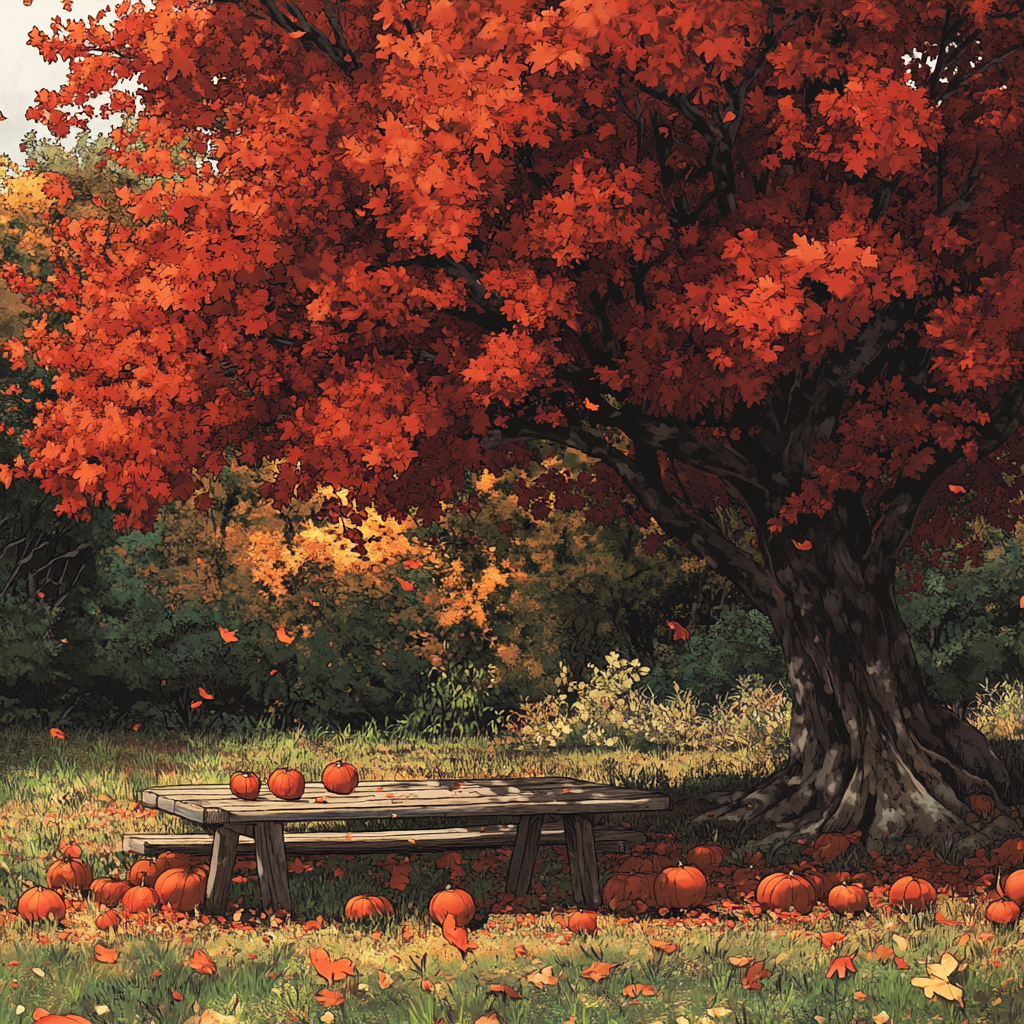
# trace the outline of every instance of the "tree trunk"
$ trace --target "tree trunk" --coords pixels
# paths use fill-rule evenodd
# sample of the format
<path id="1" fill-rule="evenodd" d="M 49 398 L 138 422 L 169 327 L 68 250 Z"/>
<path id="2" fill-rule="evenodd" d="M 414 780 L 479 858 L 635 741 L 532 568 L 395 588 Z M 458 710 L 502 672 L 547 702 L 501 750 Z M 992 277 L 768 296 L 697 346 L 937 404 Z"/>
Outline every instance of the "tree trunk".
<path id="1" fill-rule="evenodd" d="M 711 801 L 723 805 L 692 820 L 760 831 L 774 825 L 773 839 L 830 831 L 862 830 L 865 837 L 968 837 L 978 846 L 979 831 L 965 821 L 967 795 L 977 792 L 992 795 L 1000 807 L 1014 801 L 1007 771 L 978 730 L 929 695 L 895 600 L 895 566 L 862 566 L 852 555 L 843 537 L 829 532 L 829 517 L 803 531 L 813 540 L 811 549 L 788 554 L 781 541 L 772 540 L 768 567 L 777 592 L 776 602 L 763 608 L 779 635 L 793 691 L 789 762 L 750 793 L 743 790 L 709 794 Z"/>

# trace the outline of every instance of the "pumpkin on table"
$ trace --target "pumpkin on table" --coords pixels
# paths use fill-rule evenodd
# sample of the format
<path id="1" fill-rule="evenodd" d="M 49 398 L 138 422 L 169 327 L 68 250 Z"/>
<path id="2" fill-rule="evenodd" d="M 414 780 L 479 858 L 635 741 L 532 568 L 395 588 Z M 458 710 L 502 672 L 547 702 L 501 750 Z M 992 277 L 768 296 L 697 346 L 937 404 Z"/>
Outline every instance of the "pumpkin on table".
<path id="1" fill-rule="evenodd" d="M 470 894 L 464 890 L 447 885 L 444 890 L 438 892 L 432 897 L 428 906 L 428 913 L 432 920 L 439 925 L 443 923 L 445 917 L 450 914 L 454 917 L 456 927 L 466 927 L 475 915 L 475 904 Z"/>
<path id="2" fill-rule="evenodd" d="M 268 779 L 268 787 L 273 795 L 283 800 L 297 800 L 303 795 L 305 782 L 303 775 L 297 769 L 281 767 L 272 772 Z"/>
<path id="3" fill-rule="evenodd" d="M 230 790 L 237 798 L 245 800 L 255 800 L 259 796 L 261 781 L 258 775 L 248 772 L 235 772 L 230 776 L 229 785 Z"/>
<path id="4" fill-rule="evenodd" d="M 353 792 L 357 786 L 359 781 L 358 771 L 355 766 L 345 760 L 335 760 L 326 765 L 322 773 L 322 784 L 327 791 L 341 795 L 347 795 Z"/>
<path id="5" fill-rule="evenodd" d="M 51 917 L 58 921 L 63 919 L 66 915 L 66 906 L 59 893 L 52 889 L 39 886 L 35 886 L 28 889 L 20 898 L 17 907 L 18 914 L 28 922 L 40 921 Z"/>

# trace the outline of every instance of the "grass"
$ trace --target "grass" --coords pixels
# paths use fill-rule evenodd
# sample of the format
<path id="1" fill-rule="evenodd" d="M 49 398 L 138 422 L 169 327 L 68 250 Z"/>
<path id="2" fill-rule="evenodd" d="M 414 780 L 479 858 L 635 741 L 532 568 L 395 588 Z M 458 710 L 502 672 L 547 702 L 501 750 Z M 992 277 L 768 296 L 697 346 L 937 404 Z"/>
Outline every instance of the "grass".
<path id="1" fill-rule="evenodd" d="M 688 826 L 705 792 L 753 784 L 777 766 L 782 750 L 748 731 L 745 745 L 707 750 L 604 748 L 526 750 L 510 736 L 430 742 L 376 732 L 336 735 L 258 731 L 247 737 L 163 738 L 69 732 L 64 741 L 11 728 L 4 733 L 0 767 L 0 1021 L 31 1021 L 35 1010 L 78 1014 L 94 1024 L 177 1024 L 210 1009 L 249 1024 L 316 1021 L 361 1024 L 433 1024 L 437 1021 L 537 1024 L 710 1024 L 782 1024 L 941 1021 L 986 1024 L 1024 1021 L 1024 937 L 1019 926 L 992 925 L 984 918 L 984 864 L 943 863 L 943 853 L 879 846 L 877 858 L 854 846 L 834 868 L 905 873 L 911 868 L 936 880 L 937 904 L 916 914 L 890 908 L 880 885 L 867 914 L 839 916 L 819 903 L 809 915 L 763 912 L 752 899 L 738 896 L 730 874 L 748 859 L 740 841 L 721 872 L 709 872 L 709 895 L 699 910 L 629 917 L 601 912 L 597 935 L 573 935 L 557 918 L 573 905 L 568 873 L 559 848 L 542 848 L 533 894 L 515 902 L 502 892 L 507 853 L 464 851 L 461 870 L 438 868 L 436 853 L 415 857 L 406 887 L 396 890 L 384 856 L 338 857 L 299 865 L 290 878 L 294 918 L 283 921 L 262 917 L 255 878 L 232 885 L 233 908 L 225 921 L 167 913 L 137 915 L 110 932 L 97 930 L 93 902 L 71 899 L 64 924 L 29 925 L 12 911 L 26 882 L 40 883 L 59 839 L 76 839 L 97 876 L 126 871 L 133 858 L 118 849 L 123 831 L 187 831 L 186 824 L 135 805 L 140 790 L 154 785 L 219 780 L 240 767 L 262 775 L 286 762 L 316 777 L 326 760 L 343 755 L 360 766 L 363 779 L 506 775 L 563 775 L 666 792 L 673 797 L 673 811 L 628 818 L 651 838 L 647 848 L 683 858 L 691 846 L 717 837 L 706 825 Z M 1020 786 L 1024 782 L 1023 693 L 1009 689 L 975 718 Z M 481 912 L 468 933 L 477 946 L 463 957 L 426 915 L 429 897 L 449 880 L 469 890 Z M 358 892 L 379 892 L 393 900 L 396 915 L 368 926 L 344 920 L 344 902 Z M 317 946 L 351 962 L 356 974 L 329 984 L 313 970 L 310 953 Z M 947 951 L 965 965 L 930 997 L 910 979 L 928 977 Z M 801 846 L 790 843 L 765 855 L 767 866 L 798 863 Z M 754 706 L 728 709 L 732 726 L 755 728 L 760 719 Z M 216 973 L 200 973 L 188 963 L 198 949 L 212 957 Z M 342 993 L 345 1002 L 329 1007 L 315 998 L 324 989 Z M 603 884 L 621 855 L 599 855 Z M 584 975 L 593 963 L 615 964 L 604 979 Z M 97 961 L 97 943 L 118 953 L 115 963 Z M 444 819 L 424 819 L 421 826 L 444 826 Z M 849 956 L 847 969 L 829 969 Z"/>

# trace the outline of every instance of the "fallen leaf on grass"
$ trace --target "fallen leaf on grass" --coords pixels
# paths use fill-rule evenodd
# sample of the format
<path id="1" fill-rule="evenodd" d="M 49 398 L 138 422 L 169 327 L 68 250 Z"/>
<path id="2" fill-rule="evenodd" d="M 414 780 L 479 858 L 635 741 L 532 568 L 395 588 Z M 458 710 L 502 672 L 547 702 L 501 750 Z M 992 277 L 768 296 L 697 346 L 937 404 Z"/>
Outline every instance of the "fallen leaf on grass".
<path id="1" fill-rule="evenodd" d="M 650 942 L 654 948 L 667 953 L 671 953 L 677 951 L 679 945 L 669 942 L 665 942 L 651 937 Z"/>
<path id="2" fill-rule="evenodd" d="M 446 914 L 442 923 L 442 934 L 444 938 L 458 949 L 464 958 L 468 950 L 478 948 L 478 944 L 469 941 L 467 929 L 456 926 L 454 915 Z"/>
<path id="3" fill-rule="evenodd" d="M 500 995 L 506 998 L 516 1000 L 524 998 L 519 992 L 504 984 L 491 984 L 488 989 L 489 993 Z"/>
<path id="4" fill-rule="evenodd" d="M 581 975 L 584 977 L 594 981 L 602 980 L 608 977 L 611 972 L 618 964 L 597 961 L 593 963 L 588 967 L 582 970 Z"/>
<path id="5" fill-rule="evenodd" d="M 544 985 L 556 985 L 561 975 L 555 975 L 553 967 L 549 965 L 540 970 L 527 975 L 526 980 L 541 989 Z"/>
<path id="6" fill-rule="evenodd" d="M 315 971 L 329 983 L 356 974 L 350 959 L 344 958 L 333 961 L 324 947 L 316 947 L 310 951 L 310 959 Z"/>
<path id="7" fill-rule="evenodd" d="M 212 975 L 216 973 L 216 965 L 210 956 L 204 950 L 196 950 L 187 962 L 188 966 L 198 973 Z"/>
<path id="8" fill-rule="evenodd" d="M 98 943 L 95 947 L 95 960 L 102 963 L 113 963 L 117 961 L 119 957 L 119 952 L 115 950 L 105 947 Z"/>
<path id="9" fill-rule="evenodd" d="M 949 982 L 949 976 L 956 971 L 961 969 L 962 964 L 946 950 L 938 964 L 928 963 L 926 967 L 929 977 L 925 978 L 911 978 L 911 984 L 922 989 L 925 996 L 932 1000 L 937 994 L 945 999 L 956 1002 L 963 1008 L 962 989 L 955 986 Z"/>
<path id="10" fill-rule="evenodd" d="M 634 983 L 624 987 L 622 994 L 628 998 L 633 999 L 640 995 L 652 996 L 656 994 L 654 988 L 647 984 L 643 983 Z"/>
<path id="11" fill-rule="evenodd" d="M 340 992 L 329 989 L 322 989 L 315 994 L 315 998 L 317 1002 L 326 1007 L 335 1006 L 343 1004 L 345 1000 L 344 995 Z"/>
<path id="12" fill-rule="evenodd" d="M 381 970 L 378 970 L 378 979 L 380 988 L 383 989 L 387 988 L 391 985 L 393 980 L 391 976 Z"/>
<path id="13" fill-rule="evenodd" d="M 836 958 L 830 966 L 826 974 L 827 979 L 836 975 L 842 979 L 846 977 L 847 971 L 855 973 L 856 969 L 853 963 L 853 957 L 857 954 L 849 954 L 851 955 Z"/>

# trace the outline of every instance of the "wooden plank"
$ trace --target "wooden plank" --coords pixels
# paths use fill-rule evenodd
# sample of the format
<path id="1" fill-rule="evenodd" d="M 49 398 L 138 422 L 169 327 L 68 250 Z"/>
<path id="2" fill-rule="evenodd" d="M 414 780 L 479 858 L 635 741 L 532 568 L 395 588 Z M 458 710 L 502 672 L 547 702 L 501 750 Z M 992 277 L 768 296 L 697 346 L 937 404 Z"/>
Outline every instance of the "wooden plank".
<path id="1" fill-rule="evenodd" d="M 320 783 L 309 783 L 301 800 L 284 801 L 267 794 L 252 802 L 235 799 L 225 784 L 159 787 L 142 792 L 142 803 L 204 825 L 217 826 L 228 822 L 283 821 L 331 821 L 375 818 L 441 816 L 464 817 L 504 814 L 562 813 L 567 807 L 582 813 L 581 803 L 586 805 L 588 813 L 632 813 L 668 809 L 670 802 L 668 796 L 562 779 L 530 780 L 492 780 L 483 788 L 473 780 L 450 789 L 433 782 L 391 787 L 382 784 L 379 789 L 360 786 L 352 795 L 329 794 Z"/>
<path id="2" fill-rule="evenodd" d="M 290 914 L 291 910 L 290 895 L 288 887 L 287 864 L 283 835 L 283 824 L 263 821 L 255 824 L 254 835 L 257 867 L 264 909 L 269 914 L 278 909 Z"/>
<path id="3" fill-rule="evenodd" d="M 207 881 L 204 908 L 205 913 L 213 916 L 224 915 L 239 844 L 239 832 L 232 828 L 225 827 L 218 830 L 211 840 L 211 860 L 210 871 Z"/>
<path id="4" fill-rule="evenodd" d="M 507 872 L 506 891 L 511 892 L 518 896 L 528 895 L 537 858 L 543 823 L 543 816 L 539 815 L 521 816 L 516 831 L 515 843 Z"/>
<path id="5" fill-rule="evenodd" d="M 575 814 L 563 815 L 563 826 L 566 838 L 566 849 L 574 895 L 578 905 L 587 909 L 596 909 L 600 904 L 599 877 L 594 836 L 594 826 L 587 815 Z"/>
<path id="6" fill-rule="evenodd" d="M 428 830 L 363 832 L 284 832 L 285 851 L 289 857 L 305 854 L 324 855 L 339 853 L 365 854 L 396 851 L 419 852 L 445 852 L 451 850 L 487 848 L 514 848 L 517 825 L 490 825 L 484 826 Z M 197 856 L 210 856 L 214 841 L 212 836 L 201 833 L 129 833 L 122 836 L 122 850 L 146 857 L 169 849 Z M 618 827 L 594 827 L 595 847 L 607 852 L 626 852 L 647 839 L 645 832 Z M 540 846 L 561 845 L 566 842 L 562 826 L 543 827 L 539 839 Z M 243 834 L 239 838 L 238 854 L 251 856 L 254 851 L 254 839 Z"/>

